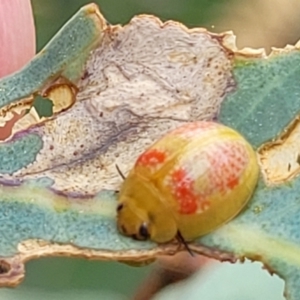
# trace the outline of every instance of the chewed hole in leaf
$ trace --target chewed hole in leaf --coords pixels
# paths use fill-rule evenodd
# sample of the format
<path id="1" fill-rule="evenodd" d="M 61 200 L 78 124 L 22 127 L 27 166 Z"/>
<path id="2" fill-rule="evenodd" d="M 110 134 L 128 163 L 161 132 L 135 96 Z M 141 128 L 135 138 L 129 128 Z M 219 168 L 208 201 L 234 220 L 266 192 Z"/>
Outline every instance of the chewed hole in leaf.
<path id="1" fill-rule="evenodd" d="M 11 268 L 10 264 L 3 260 L 0 260 L 0 275 L 3 274 L 5 274 L 9 272 Z"/>
<path id="2" fill-rule="evenodd" d="M 34 107 L 37 113 L 40 118 L 45 117 L 51 117 L 53 114 L 53 107 L 54 105 L 52 100 L 48 98 L 45 98 L 39 95 L 37 95 L 34 99 L 33 104 L 32 102 L 32 107 Z"/>

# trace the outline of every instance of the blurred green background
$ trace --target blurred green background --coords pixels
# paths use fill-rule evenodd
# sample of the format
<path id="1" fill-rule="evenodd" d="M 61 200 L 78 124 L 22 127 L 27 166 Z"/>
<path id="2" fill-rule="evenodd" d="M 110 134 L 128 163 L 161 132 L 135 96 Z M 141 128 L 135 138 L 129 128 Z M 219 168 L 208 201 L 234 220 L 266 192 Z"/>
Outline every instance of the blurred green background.
<path id="1" fill-rule="evenodd" d="M 138 268 L 115 262 L 90 261 L 82 259 L 55 257 L 50 258 L 44 258 L 28 262 L 26 266 L 26 276 L 24 281 L 17 288 L 11 289 L 0 289 L 0 299 L 7 300 L 51 300 L 55 299 L 62 300 L 80 300 L 84 299 L 89 300 L 122 300 L 131 298 L 135 290 L 149 271 L 150 267 Z"/>
<path id="2" fill-rule="evenodd" d="M 217 18 L 222 15 L 222 9 L 230 4 L 233 0 L 221 1 L 223 0 L 100 0 L 96 1 L 80 0 L 32 0 L 37 29 L 37 41 L 39 50 L 75 12 L 81 7 L 86 4 L 93 2 L 98 4 L 102 13 L 109 22 L 113 24 L 119 23 L 124 24 L 128 22 L 134 15 L 143 13 L 150 14 L 154 14 L 164 20 L 171 19 L 181 21 L 190 27 L 199 26 L 210 27 Z"/>

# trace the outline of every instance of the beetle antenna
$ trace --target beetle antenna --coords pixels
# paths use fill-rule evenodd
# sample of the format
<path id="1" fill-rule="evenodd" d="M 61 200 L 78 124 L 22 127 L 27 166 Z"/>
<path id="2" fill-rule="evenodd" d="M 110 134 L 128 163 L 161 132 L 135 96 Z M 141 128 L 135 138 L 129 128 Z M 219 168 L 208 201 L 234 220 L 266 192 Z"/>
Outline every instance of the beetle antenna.
<path id="1" fill-rule="evenodd" d="M 122 172 L 117 164 L 115 166 L 119 175 L 120 175 L 123 180 L 127 179 L 126 178 L 124 174 Z"/>
<path id="2" fill-rule="evenodd" d="M 184 245 L 184 247 L 193 258 L 194 256 L 194 254 L 190 248 L 189 248 L 187 243 L 184 239 L 181 233 L 179 232 L 181 231 L 178 231 L 176 237 L 178 242 Z"/>

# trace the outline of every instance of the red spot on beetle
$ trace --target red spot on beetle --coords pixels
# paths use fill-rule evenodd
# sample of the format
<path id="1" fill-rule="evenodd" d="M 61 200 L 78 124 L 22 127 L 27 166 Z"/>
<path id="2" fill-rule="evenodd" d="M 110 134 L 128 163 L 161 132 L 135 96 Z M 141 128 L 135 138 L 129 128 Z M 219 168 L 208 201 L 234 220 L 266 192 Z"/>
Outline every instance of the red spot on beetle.
<path id="1" fill-rule="evenodd" d="M 170 187 L 174 198 L 178 201 L 179 205 L 179 212 L 183 214 L 192 214 L 196 212 L 198 208 L 198 204 L 199 198 L 194 192 L 194 180 L 189 177 L 187 173 L 184 169 L 180 168 L 171 174 L 171 180 Z"/>
<path id="2" fill-rule="evenodd" d="M 233 176 L 230 180 L 230 177 L 227 183 L 227 187 L 230 189 L 234 189 L 233 188 L 238 185 L 239 181 L 238 178 Z"/>
<path id="3" fill-rule="evenodd" d="M 155 149 L 149 149 L 149 150 L 145 152 L 138 158 L 137 163 L 139 165 L 148 166 L 152 166 L 152 167 L 162 163 L 166 160 L 166 153 L 162 151 Z"/>

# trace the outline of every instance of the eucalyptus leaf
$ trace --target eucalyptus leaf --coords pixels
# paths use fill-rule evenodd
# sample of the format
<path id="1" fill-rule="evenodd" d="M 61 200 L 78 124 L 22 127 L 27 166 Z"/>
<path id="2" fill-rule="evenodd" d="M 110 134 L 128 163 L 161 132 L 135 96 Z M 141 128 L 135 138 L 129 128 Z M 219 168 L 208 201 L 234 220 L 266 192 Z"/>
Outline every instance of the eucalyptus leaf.
<path id="1" fill-rule="evenodd" d="M 286 281 L 286 299 L 300 300 L 299 284 L 300 214 L 299 146 L 300 130 L 298 125 L 299 101 L 299 51 L 297 46 L 275 51 L 267 58 L 263 52 L 237 51 L 232 43 L 233 37 L 231 33 L 216 35 L 201 29 L 190 30 L 176 22 L 163 23 L 154 16 L 136 16 L 125 27 L 109 25 L 94 5 L 88 5 L 80 10 L 61 30 L 43 50 L 44 55 L 38 54 L 24 69 L 0 81 L 0 111 L 5 112 L 16 109 L 28 109 L 28 99 L 32 100 L 39 116 L 53 117 L 40 121 L 30 112 L 17 122 L 10 137 L 0 143 L 0 167 L 1 175 L 0 204 L 1 233 L 0 246 L 1 266 L 4 271 L 0 276 L 0 284 L 14 286 L 24 277 L 24 262 L 35 257 L 54 255 L 82 256 L 88 258 L 123 261 L 139 264 L 147 263 L 161 254 L 172 254 L 183 249 L 181 244 L 157 245 L 149 241 L 139 242 L 120 235 L 116 227 L 116 200 L 122 181 L 115 167 L 116 163 L 126 176 L 139 153 L 169 130 L 187 122 L 198 120 L 213 120 L 222 122 L 243 134 L 255 148 L 261 169 L 260 181 L 249 204 L 239 216 L 217 230 L 191 243 L 191 250 L 222 260 L 235 261 L 246 258 L 261 261 L 270 272 L 275 272 Z M 42 95 L 45 90 L 57 91 L 55 101 L 34 96 L 38 93 Z M 69 95 L 67 105 L 59 105 L 65 101 L 64 92 Z"/>

